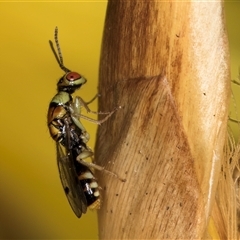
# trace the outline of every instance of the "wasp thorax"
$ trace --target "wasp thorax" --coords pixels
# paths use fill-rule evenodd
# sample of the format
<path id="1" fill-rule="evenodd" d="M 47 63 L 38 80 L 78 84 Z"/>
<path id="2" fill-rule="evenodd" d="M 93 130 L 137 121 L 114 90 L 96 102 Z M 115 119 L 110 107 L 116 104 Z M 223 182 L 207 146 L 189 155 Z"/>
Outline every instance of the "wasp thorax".
<path id="1" fill-rule="evenodd" d="M 61 77 L 57 85 L 58 87 L 58 91 L 65 91 L 71 94 L 72 93 L 77 89 L 81 87 L 85 82 L 86 84 L 86 79 L 79 74 L 80 73 L 74 72 L 68 72 L 62 77 Z"/>

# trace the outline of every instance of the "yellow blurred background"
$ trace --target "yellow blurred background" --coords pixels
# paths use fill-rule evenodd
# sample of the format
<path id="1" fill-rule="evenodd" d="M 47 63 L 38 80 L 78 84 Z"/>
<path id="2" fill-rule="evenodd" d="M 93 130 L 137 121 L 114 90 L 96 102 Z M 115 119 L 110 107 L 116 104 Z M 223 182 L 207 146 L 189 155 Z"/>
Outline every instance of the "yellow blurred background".
<path id="1" fill-rule="evenodd" d="M 229 0 L 225 2 L 225 7 L 228 37 L 229 39 L 230 52 L 231 74 L 231 79 L 240 82 L 240 23 L 240 1 L 233 1 Z M 239 121 L 240 119 L 240 86 L 232 83 L 232 91 L 231 106 L 229 116 L 234 119 Z M 229 122 L 229 125 L 235 137 L 235 139 L 238 139 L 240 134 L 240 128 L 239 124 Z"/>
<path id="2" fill-rule="evenodd" d="M 76 218 L 69 205 L 62 188 L 59 177 L 56 162 L 55 143 L 50 137 L 46 123 L 46 118 L 49 102 L 56 93 L 56 83 L 64 73 L 59 67 L 49 46 L 49 40 L 54 40 L 54 29 L 58 25 L 59 33 L 59 39 L 62 50 L 65 65 L 72 70 L 80 73 L 86 77 L 88 81 L 78 92 L 85 100 L 90 100 L 97 92 L 98 69 L 100 54 L 101 41 L 107 1 L 84 1 L 76 2 L 0 2 L 0 27 L 1 31 L 0 44 L 0 61 L 1 73 L 0 100 L 1 112 L 0 123 L 1 127 L 0 154 L 0 238 L 33 239 L 97 239 L 97 223 L 96 212 L 90 211 L 80 219 Z M 91 136 L 89 147 L 94 147 L 95 136 L 97 127 L 93 124 L 82 120 Z M 98 108 L 96 102 L 90 106 L 93 110 Z"/>
<path id="3" fill-rule="evenodd" d="M 87 84 L 82 87 L 78 92 L 85 100 L 91 99 L 97 92 L 98 70 L 103 27 L 107 1 L 91 1 L 86 0 L 75 2 L 9 2 L 0 2 L 0 9 L 0 59 L 1 73 L 0 102 L 1 106 L 0 123 L 1 128 L 0 149 L 0 238 L 33 239 L 97 239 L 97 223 L 96 212 L 89 211 L 79 219 L 75 217 L 64 194 L 60 181 L 56 163 L 55 144 L 49 135 L 46 123 L 46 116 L 49 103 L 56 92 L 56 83 L 63 72 L 59 67 L 47 42 L 54 39 L 54 30 L 57 25 L 59 29 L 59 39 L 66 67 L 83 74 L 88 80 Z M 231 50 L 231 63 L 232 79 L 237 79 L 240 65 L 240 33 L 239 28 L 240 2 L 228 2 L 226 5 L 227 19 Z M 89 146 L 94 148 L 96 125 L 82 120 L 91 136 Z M 235 101 L 240 114 L 240 90 L 238 86 L 234 91 Z M 98 108 L 96 102 L 90 106 L 93 110 Z M 236 117 L 236 107 L 230 112 Z M 235 125 L 238 132 L 239 127 Z"/>

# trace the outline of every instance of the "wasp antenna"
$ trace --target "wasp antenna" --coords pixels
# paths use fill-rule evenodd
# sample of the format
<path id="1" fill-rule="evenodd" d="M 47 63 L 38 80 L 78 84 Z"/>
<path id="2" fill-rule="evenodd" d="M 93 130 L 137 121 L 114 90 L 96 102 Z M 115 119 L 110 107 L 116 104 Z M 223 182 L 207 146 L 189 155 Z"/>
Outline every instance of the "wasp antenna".
<path id="1" fill-rule="evenodd" d="M 55 31 L 54 37 L 58 53 L 59 57 L 59 61 L 60 65 L 63 65 L 63 59 L 59 43 L 58 38 L 58 26 L 57 28 L 56 26 Z"/>
<path id="2" fill-rule="evenodd" d="M 63 61 L 63 59 L 60 46 L 58 39 L 58 29 L 56 26 L 55 30 L 55 34 L 54 35 L 56 47 L 57 47 L 58 56 L 57 58 L 56 55 L 57 55 L 55 50 L 54 49 L 54 54 L 59 64 L 60 68 L 66 72 L 71 72 L 71 70 L 70 70 L 64 66 Z M 51 47 L 53 47 L 52 45 Z"/>
<path id="3" fill-rule="evenodd" d="M 52 51 L 59 65 L 61 65 L 58 55 L 55 50 L 53 43 L 50 39 L 49 42 L 49 43 Z"/>

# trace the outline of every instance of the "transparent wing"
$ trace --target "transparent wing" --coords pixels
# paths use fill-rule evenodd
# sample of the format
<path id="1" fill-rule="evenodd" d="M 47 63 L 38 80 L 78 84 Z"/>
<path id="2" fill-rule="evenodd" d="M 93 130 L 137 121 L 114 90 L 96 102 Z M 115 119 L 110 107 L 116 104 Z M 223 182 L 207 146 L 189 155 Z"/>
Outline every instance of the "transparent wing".
<path id="1" fill-rule="evenodd" d="M 72 209 L 78 218 L 80 218 L 82 214 L 82 213 L 86 213 L 87 209 L 87 202 L 82 188 L 79 182 L 77 174 L 74 166 L 71 152 L 69 152 L 59 143 L 57 143 L 57 160 L 60 177 L 62 184 L 64 190 L 70 205 L 71 205 Z"/>

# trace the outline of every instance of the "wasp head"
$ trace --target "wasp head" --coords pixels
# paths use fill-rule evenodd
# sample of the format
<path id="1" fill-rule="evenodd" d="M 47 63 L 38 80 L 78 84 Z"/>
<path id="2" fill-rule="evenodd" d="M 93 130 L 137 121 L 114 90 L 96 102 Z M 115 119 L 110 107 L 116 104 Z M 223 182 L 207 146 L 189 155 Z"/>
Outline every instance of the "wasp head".
<path id="1" fill-rule="evenodd" d="M 58 89 L 58 91 L 63 91 L 68 93 L 71 94 L 76 90 L 82 86 L 82 85 L 86 83 L 87 80 L 78 73 L 76 72 L 67 72 L 64 76 L 60 78 L 57 85 Z"/>

